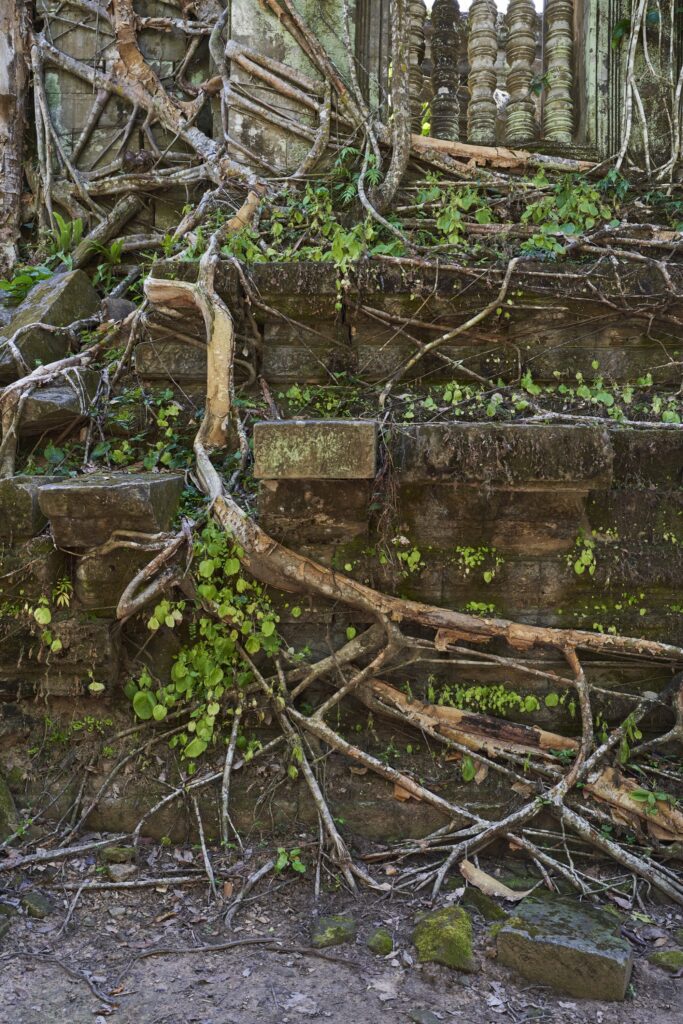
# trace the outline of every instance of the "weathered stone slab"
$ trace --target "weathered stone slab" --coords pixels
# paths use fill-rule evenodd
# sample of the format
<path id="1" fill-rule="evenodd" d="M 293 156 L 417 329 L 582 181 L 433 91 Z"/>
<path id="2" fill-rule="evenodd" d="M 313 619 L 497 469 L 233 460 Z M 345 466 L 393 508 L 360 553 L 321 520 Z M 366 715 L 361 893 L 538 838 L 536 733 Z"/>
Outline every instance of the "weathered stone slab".
<path id="1" fill-rule="evenodd" d="M 7 342 L 19 329 L 38 322 L 54 326 L 63 326 L 95 314 L 99 310 L 100 301 L 87 275 L 82 270 L 76 270 L 38 282 L 17 309 L 10 322 L 0 333 L 0 384 L 5 384 L 21 376 Z M 15 343 L 29 369 L 33 369 L 39 362 L 44 364 L 62 358 L 68 354 L 70 343 L 66 334 L 53 334 L 37 328 L 22 335 Z"/>
<path id="2" fill-rule="evenodd" d="M 376 472 L 377 426 L 374 421 L 350 420 L 288 420 L 284 421 L 266 421 L 256 424 L 254 430 L 255 476 L 259 479 L 372 479 Z"/>
<path id="3" fill-rule="evenodd" d="M 164 340 L 153 340 L 139 343 L 136 347 L 134 360 L 136 372 L 144 379 L 169 379 L 181 381 L 206 381 L 207 361 L 206 347 L 198 347 L 182 341 Z"/>
<path id="4" fill-rule="evenodd" d="M 623 429 L 610 432 L 614 451 L 614 487 L 644 488 L 657 487 L 674 489 L 683 487 L 683 431 L 659 429 L 654 428 L 633 430 Z"/>
<path id="5" fill-rule="evenodd" d="M 40 533 L 47 521 L 39 507 L 38 495 L 41 488 L 56 479 L 52 477 L 28 476 L 16 476 L 10 479 L 0 480 L 0 541 L 7 541 L 11 543 L 15 540 L 33 537 Z"/>
<path id="6" fill-rule="evenodd" d="M 438 481 L 455 481 L 482 486 L 533 489 L 551 486 L 572 490 L 584 490 L 606 485 L 611 481 L 613 453 L 608 432 L 601 428 L 569 426 L 479 423 L 455 423 L 451 424 L 418 424 L 404 428 L 398 437 L 395 466 L 405 482 Z"/>
<path id="7" fill-rule="evenodd" d="M 297 481 L 268 481 L 260 487 L 258 501 L 260 523 L 268 533 L 284 543 L 299 545 L 303 543 L 349 542 L 368 533 L 368 509 L 371 497 L 371 485 L 369 481 L 306 481 L 304 485 Z"/>
<path id="8" fill-rule="evenodd" d="M 22 436 L 40 434 L 46 431 L 63 428 L 87 416 L 96 397 L 100 376 L 96 370 L 74 368 L 69 371 L 64 383 L 59 383 L 36 389 L 27 400 L 23 408 L 19 430 Z"/>
<path id="9" fill-rule="evenodd" d="M 59 547 L 84 549 L 104 543 L 115 530 L 126 530 L 153 533 L 167 530 L 170 526 L 184 483 L 184 475 L 176 473 L 161 474 L 149 473 L 102 473 L 71 479 L 44 487 L 39 496 L 40 508 L 50 521 L 55 541 Z"/>
<path id="10" fill-rule="evenodd" d="M 120 547 L 103 554 L 96 552 L 78 559 L 75 576 L 74 591 L 79 603 L 88 610 L 100 612 L 111 612 L 116 606 L 122 593 L 130 581 L 154 556 L 154 551 L 141 551 L 129 548 Z"/>
<path id="11" fill-rule="evenodd" d="M 618 922 L 605 912 L 593 909 L 569 899 L 534 897 L 521 901 L 515 913 L 497 934 L 498 960 L 530 980 L 547 985 L 578 998 L 617 1001 L 623 1000 L 630 980 L 633 963 L 633 953 L 630 944 L 618 935 Z"/>

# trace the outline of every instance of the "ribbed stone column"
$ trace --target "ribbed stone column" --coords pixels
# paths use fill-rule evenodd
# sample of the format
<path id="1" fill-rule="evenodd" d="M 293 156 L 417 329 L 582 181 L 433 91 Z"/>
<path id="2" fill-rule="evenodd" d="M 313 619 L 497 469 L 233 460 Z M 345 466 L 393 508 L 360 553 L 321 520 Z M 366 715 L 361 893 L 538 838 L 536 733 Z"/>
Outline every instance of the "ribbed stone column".
<path id="1" fill-rule="evenodd" d="M 573 140 L 573 104 L 571 92 L 573 79 L 572 66 L 573 32 L 573 0 L 547 0 L 545 8 L 545 30 L 546 76 L 547 86 L 543 114 L 544 139 L 563 144 L 570 144 Z"/>
<path id="2" fill-rule="evenodd" d="M 432 11 L 432 56 L 433 64 L 432 79 L 434 96 L 432 102 L 431 135 L 437 138 L 453 141 L 459 140 L 459 128 L 460 106 L 458 95 L 459 84 L 458 67 L 458 40 L 457 31 L 460 14 L 458 0 L 435 0 Z"/>
<path id="3" fill-rule="evenodd" d="M 498 48 L 496 28 L 497 9 L 493 0 L 474 0 L 469 13 L 468 55 L 470 67 L 468 82 L 470 97 L 468 109 L 468 141 L 477 144 L 491 144 L 495 142 L 495 133 L 497 109 L 493 94 L 496 87 L 496 76 L 495 65 Z"/>
<path id="4" fill-rule="evenodd" d="M 427 16 L 427 8 L 424 0 L 410 0 L 409 7 L 410 40 L 409 49 L 409 62 L 411 125 L 413 133 L 421 134 L 422 125 L 422 98 L 424 81 L 421 67 L 425 52 L 425 36 L 424 27 Z"/>
<path id="5" fill-rule="evenodd" d="M 510 0 L 506 17 L 508 36 L 506 43 L 506 56 L 509 69 L 507 76 L 507 89 L 510 97 L 507 107 L 506 138 L 511 145 L 529 143 L 536 135 L 535 106 L 530 90 L 533 77 L 533 67 L 536 51 L 536 39 L 537 17 L 532 0 Z"/>

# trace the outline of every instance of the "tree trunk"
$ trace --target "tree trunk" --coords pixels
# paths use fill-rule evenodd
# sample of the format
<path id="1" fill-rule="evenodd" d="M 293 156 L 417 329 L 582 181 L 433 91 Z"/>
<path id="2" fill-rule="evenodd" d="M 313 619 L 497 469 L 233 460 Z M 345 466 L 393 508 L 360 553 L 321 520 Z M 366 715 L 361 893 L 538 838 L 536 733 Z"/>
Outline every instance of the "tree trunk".
<path id="1" fill-rule="evenodd" d="M 26 42 L 29 14 L 24 0 L 11 0 L 0 5 L 0 179 L 2 186 L 0 193 L 0 273 L 6 274 L 10 272 L 17 258 L 16 244 L 20 233 L 21 215 L 23 143 L 25 132 L 25 106 L 28 82 L 26 55 Z"/>

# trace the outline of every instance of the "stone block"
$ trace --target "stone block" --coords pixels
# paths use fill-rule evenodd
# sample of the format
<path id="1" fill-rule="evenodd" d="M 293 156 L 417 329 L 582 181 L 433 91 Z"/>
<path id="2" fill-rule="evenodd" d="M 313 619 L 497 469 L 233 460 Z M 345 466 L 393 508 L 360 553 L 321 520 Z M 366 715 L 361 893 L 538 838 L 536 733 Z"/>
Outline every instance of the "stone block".
<path id="1" fill-rule="evenodd" d="M 655 486 L 668 489 L 675 489 L 683 487 L 683 431 L 679 430 L 652 429 L 620 429 L 610 432 L 614 451 L 614 487 L 621 488 L 645 489 Z"/>
<path id="2" fill-rule="evenodd" d="M 311 544 L 349 542 L 368 534 L 368 508 L 371 496 L 370 481 L 306 481 L 304 485 L 297 481 L 267 481 L 261 485 L 259 493 L 259 520 L 266 532 L 287 544 Z"/>
<path id="3" fill-rule="evenodd" d="M 98 551 L 78 559 L 75 575 L 74 593 L 80 604 L 88 610 L 100 612 L 111 612 L 116 606 L 125 588 L 138 571 L 144 567 L 155 555 L 154 551 L 142 551 L 121 547 L 102 554 Z"/>
<path id="4" fill-rule="evenodd" d="M 497 935 L 498 960 L 531 981 L 546 985 L 577 998 L 616 1001 L 623 1001 L 630 980 L 633 963 L 633 953 L 630 944 L 618 935 L 618 921 L 605 912 L 593 909 L 572 900 L 553 897 L 524 899 Z"/>
<path id="5" fill-rule="evenodd" d="M 47 484 L 53 482 L 54 477 L 26 476 L 17 476 L 0 481 L 0 542 L 6 541 L 11 543 L 18 539 L 32 538 L 41 532 L 47 521 L 39 507 L 38 498 L 39 490 Z"/>
<path id="6" fill-rule="evenodd" d="M 467 484 L 519 490 L 549 487 L 570 490 L 586 490 L 610 484 L 613 454 L 608 433 L 605 429 L 579 426 L 478 423 L 454 423 L 450 424 L 419 424 L 404 428 L 397 436 L 395 466 L 405 482 L 438 481 L 456 481 Z"/>
<path id="7" fill-rule="evenodd" d="M 290 420 L 286 421 L 266 421 L 256 424 L 254 430 L 255 476 L 259 479 L 304 479 L 311 480 L 334 479 L 373 479 L 376 473 L 377 425 L 374 421 L 348 420 Z"/>
<path id="8" fill-rule="evenodd" d="M 63 383 L 57 383 L 34 390 L 24 405 L 20 422 L 19 431 L 22 436 L 41 434 L 46 431 L 64 428 L 88 415 L 95 399 L 100 380 L 100 374 L 95 370 L 76 368 L 70 370 Z"/>
<path id="9" fill-rule="evenodd" d="M 60 547 L 82 549 L 103 544 L 115 530 L 127 530 L 154 534 L 170 527 L 184 483 L 184 475 L 177 473 L 98 473 L 48 485 L 41 490 L 39 497 L 40 508 L 50 521 L 56 544 Z"/>
<path id="10" fill-rule="evenodd" d="M 158 379 L 184 381 L 205 381 L 207 373 L 207 355 L 205 346 L 197 347 L 186 342 L 169 340 L 155 340 L 138 343 L 135 350 L 135 369 L 139 376 L 147 380 Z"/>
<path id="11" fill-rule="evenodd" d="M 53 326 L 63 326 L 97 313 L 100 301 L 86 273 L 76 270 L 49 278 L 37 284 L 17 309 L 10 322 L 0 333 L 0 384 L 5 384 L 21 376 L 7 342 L 20 328 L 39 322 Z M 33 369 L 39 362 L 45 364 L 64 357 L 69 353 L 70 341 L 66 334 L 53 334 L 36 327 L 22 335 L 15 343 L 29 369 Z"/>

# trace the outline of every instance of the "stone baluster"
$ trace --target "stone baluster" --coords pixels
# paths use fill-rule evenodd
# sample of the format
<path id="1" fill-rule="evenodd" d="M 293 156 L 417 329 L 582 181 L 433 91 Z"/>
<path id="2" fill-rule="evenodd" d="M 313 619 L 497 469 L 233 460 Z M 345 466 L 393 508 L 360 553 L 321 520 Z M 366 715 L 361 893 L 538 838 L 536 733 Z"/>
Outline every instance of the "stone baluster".
<path id="1" fill-rule="evenodd" d="M 432 11 L 432 51 L 433 69 L 432 73 L 433 93 L 431 123 L 431 133 L 434 137 L 451 141 L 459 141 L 459 130 L 460 106 L 458 95 L 459 84 L 458 65 L 458 38 L 457 31 L 460 12 L 457 0 L 435 0 Z"/>
<path id="2" fill-rule="evenodd" d="M 427 8 L 424 0 L 409 0 L 409 25 L 410 29 L 409 62 L 411 124 L 413 133 L 421 134 L 422 125 L 422 111 L 424 79 L 421 67 L 425 52 L 425 34 L 424 27 L 427 16 Z"/>
<path id="3" fill-rule="evenodd" d="M 468 141 L 477 144 L 491 144 L 495 142 L 497 106 L 493 96 L 497 81 L 495 67 L 498 50 L 496 27 L 497 8 L 493 0 L 474 0 L 469 13 L 468 55 L 470 67 L 468 82 L 470 97 L 468 111 Z"/>
<path id="4" fill-rule="evenodd" d="M 508 65 L 507 86 L 509 97 L 507 108 L 506 137 L 510 145 L 529 143 L 536 135 L 535 106 L 531 92 L 536 45 L 537 15 L 532 0 L 510 0 L 506 17 L 508 33 L 506 44 L 506 56 Z"/>
<path id="5" fill-rule="evenodd" d="M 573 140 L 573 107 L 572 94 L 573 4 L 572 0 L 546 0 L 545 13 L 546 92 L 543 113 L 544 136 L 546 140 L 569 145 Z"/>

